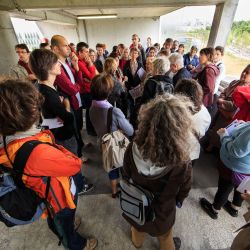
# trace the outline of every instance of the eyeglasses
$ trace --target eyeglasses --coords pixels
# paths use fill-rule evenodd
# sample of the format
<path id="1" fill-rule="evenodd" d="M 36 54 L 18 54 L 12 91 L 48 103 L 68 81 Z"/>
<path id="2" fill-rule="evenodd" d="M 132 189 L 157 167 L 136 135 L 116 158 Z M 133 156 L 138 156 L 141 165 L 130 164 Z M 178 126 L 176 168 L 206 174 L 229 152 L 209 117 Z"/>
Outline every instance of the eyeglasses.
<path id="1" fill-rule="evenodd" d="M 25 51 L 16 51 L 16 54 L 27 54 L 29 52 Z"/>

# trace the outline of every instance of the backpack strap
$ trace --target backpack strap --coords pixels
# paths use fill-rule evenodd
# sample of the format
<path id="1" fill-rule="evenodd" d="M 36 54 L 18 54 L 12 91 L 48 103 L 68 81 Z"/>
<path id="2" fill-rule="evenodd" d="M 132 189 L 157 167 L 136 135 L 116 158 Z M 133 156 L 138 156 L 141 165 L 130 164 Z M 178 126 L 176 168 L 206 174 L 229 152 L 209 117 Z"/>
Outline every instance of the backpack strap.
<path id="1" fill-rule="evenodd" d="M 14 160 L 13 167 L 14 172 L 17 176 L 17 178 L 15 180 L 19 186 L 24 186 L 23 182 L 22 181 L 22 176 L 24 173 L 24 169 L 28 160 L 30 155 L 34 149 L 36 147 L 40 144 L 42 144 L 44 143 L 37 140 L 32 140 L 26 142 L 21 146 L 17 152 Z"/>
<path id="2" fill-rule="evenodd" d="M 112 117 L 113 111 L 113 107 L 111 107 L 108 109 L 107 116 L 107 129 L 108 133 L 111 133 Z"/>
<path id="3" fill-rule="evenodd" d="M 36 147 L 41 144 L 47 144 L 55 147 L 57 147 L 51 144 L 47 143 L 46 143 L 36 140 L 34 140 L 26 141 L 18 150 L 15 157 L 14 162 L 12 162 L 9 156 L 7 149 L 6 136 L 3 136 L 4 149 L 8 159 L 12 165 L 12 169 L 11 174 L 12 172 L 13 179 L 17 186 L 21 187 L 25 187 L 25 186 L 22 180 L 22 176 L 25 175 L 30 177 L 39 178 L 46 177 L 44 176 L 32 176 L 28 174 L 24 173 L 24 169 L 28 160 L 30 155 L 34 149 Z M 48 175 L 46 182 L 46 187 L 45 196 L 42 200 L 46 206 L 48 211 L 49 216 L 52 218 L 54 215 L 54 211 L 52 207 L 48 201 L 47 201 L 50 188 L 51 177 L 49 176 Z"/>

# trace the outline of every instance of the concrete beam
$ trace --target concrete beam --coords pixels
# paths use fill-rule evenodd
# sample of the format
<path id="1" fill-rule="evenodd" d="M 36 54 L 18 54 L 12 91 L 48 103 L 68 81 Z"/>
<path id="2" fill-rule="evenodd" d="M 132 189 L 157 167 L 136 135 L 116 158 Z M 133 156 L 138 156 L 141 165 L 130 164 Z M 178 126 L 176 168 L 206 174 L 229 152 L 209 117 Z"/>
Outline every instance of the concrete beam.
<path id="1" fill-rule="evenodd" d="M 72 17 L 69 16 L 69 14 L 60 13 L 53 11 L 26 11 L 25 13 L 23 12 L 12 12 L 10 13 L 12 17 L 22 18 L 23 19 L 35 21 L 51 22 L 51 23 L 67 25 L 72 25 L 76 26 L 77 24 L 76 19 Z"/>
<path id="2" fill-rule="evenodd" d="M 2 60 L 0 60 L 0 74 L 8 75 L 9 73 L 10 67 L 16 63 L 17 61 L 17 56 L 15 52 L 14 46 L 18 43 L 12 23 L 8 12 L 6 12 L 0 11 L 0 35 L 1 39 L 0 48 L 0 53 Z"/>
<path id="3" fill-rule="evenodd" d="M 55 0 L 46 1 L 36 0 L 31 1 L 29 0 L 20 0 L 16 1 L 12 0 L 13 1 L 7 0 L 1 0 L 0 9 L 8 10 L 10 11 L 16 9 L 24 10 L 38 9 L 42 9 L 46 10 L 51 9 L 59 9 L 90 8 L 99 8 L 103 9 L 108 8 L 118 8 L 149 7 L 164 7 L 193 6 L 210 5 L 214 5 L 225 2 L 227 0 L 166 0 L 108 0 L 83 0 L 85 1 L 79 0 L 70 0 L 72 1 L 62 0 L 61 1 Z"/>
<path id="4" fill-rule="evenodd" d="M 208 45 L 206 46 L 212 47 L 220 45 L 221 46 L 225 46 L 229 35 L 234 18 L 237 8 L 239 0 L 228 0 L 224 3 L 216 5 L 216 8 L 212 24 L 211 31 L 209 36 Z"/>

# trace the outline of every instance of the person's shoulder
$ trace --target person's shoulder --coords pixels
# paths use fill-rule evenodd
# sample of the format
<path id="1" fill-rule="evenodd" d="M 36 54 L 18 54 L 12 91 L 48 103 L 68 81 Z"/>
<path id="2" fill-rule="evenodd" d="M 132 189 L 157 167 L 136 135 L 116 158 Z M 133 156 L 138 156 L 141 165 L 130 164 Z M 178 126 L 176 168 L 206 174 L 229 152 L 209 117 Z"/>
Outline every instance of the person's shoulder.
<path id="1" fill-rule="evenodd" d="M 124 114 L 123 113 L 119 108 L 115 107 L 114 106 L 112 112 L 114 116 L 125 118 Z"/>

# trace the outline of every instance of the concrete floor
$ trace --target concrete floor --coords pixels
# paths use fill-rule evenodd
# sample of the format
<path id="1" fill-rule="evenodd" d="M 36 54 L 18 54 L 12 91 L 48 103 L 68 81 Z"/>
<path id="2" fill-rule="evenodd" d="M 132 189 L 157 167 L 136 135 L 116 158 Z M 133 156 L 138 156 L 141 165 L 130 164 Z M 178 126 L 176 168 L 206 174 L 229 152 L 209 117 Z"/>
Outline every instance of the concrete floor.
<path id="1" fill-rule="evenodd" d="M 219 219 L 215 221 L 209 218 L 201 209 L 198 202 L 199 198 L 204 196 L 210 200 L 212 200 L 216 191 L 217 179 L 216 163 L 214 155 L 206 155 L 202 154 L 194 169 L 193 187 L 188 198 L 185 200 L 183 208 L 177 210 L 177 216 L 174 228 L 174 235 L 180 237 L 182 241 L 182 250 L 216 250 L 229 249 L 234 236 L 232 232 L 244 224 L 243 214 L 246 210 L 246 204 L 242 208 L 238 218 L 231 218 L 223 209 L 219 215 Z M 80 196 L 77 210 L 77 214 L 82 217 L 83 223 L 78 231 L 87 237 L 93 235 L 99 239 L 98 250 L 135 250 L 130 241 L 130 227 L 122 217 L 118 199 L 111 199 L 109 183 L 107 175 L 102 168 L 100 154 L 96 146 L 86 148 L 85 153 L 90 159 L 89 163 L 83 166 L 83 171 L 90 182 L 94 183 L 95 189 L 88 195 Z M 16 250 L 20 249 L 32 250 L 36 249 L 49 250 L 64 249 L 61 247 L 57 246 L 57 238 L 48 229 L 46 222 L 41 219 L 33 224 L 14 228 L 8 228 L 1 224 L 0 225 L 1 234 L 0 239 L 0 250 L 5 249 Z M 157 240 L 147 235 L 143 249 L 148 250 L 156 250 L 158 246 Z M 89 137 L 85 139 L 95 144 L 95 137 Z"/>

